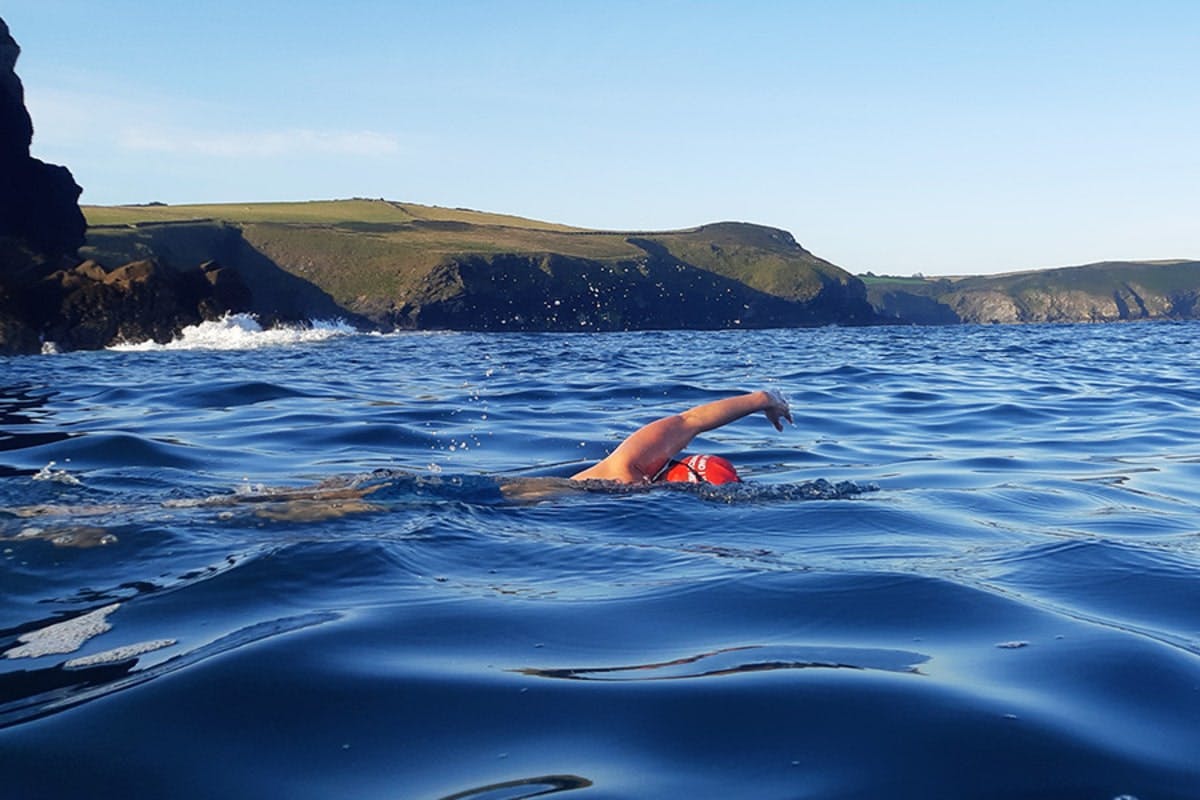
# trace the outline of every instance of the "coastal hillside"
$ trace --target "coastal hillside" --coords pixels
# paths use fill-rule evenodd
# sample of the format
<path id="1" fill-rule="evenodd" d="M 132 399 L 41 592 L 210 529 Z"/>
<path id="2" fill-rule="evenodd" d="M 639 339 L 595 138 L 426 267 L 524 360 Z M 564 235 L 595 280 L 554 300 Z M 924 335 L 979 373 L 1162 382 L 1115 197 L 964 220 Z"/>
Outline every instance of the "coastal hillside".
<path id="1" fill-rule="evenodd" d="M 363 325 L 384 329 L 547 330 L 609 330 L 794 326 L 835 323 L 858 324 L 877 321 L 860 279 L 806 251 L 785 231 L 743 223 L 718 223 L 680 231 L 599 231 L 465 209 L 451 209 L 374 199 L 298 203 L 83 207 L 90 227 L 81 256 L 107 267 L 148 258 L 177 271 L 212 262 L 236 272 L 251 292 L 253 311 L 274 319 L 338 315 Z"/>
<path id="2" fill-rule="evenodd" d="M 920 324 L 1087 322 L 1174 319 L 1194 319 L 1200 316 L 1200 261 L 1176 260 L 1148 262 L 1105 262 L 1080 266 L 995 275 L 931 279 L 862 275 L 870 301 L 880 315 L 892 321 Z"/>
<path id="3" fill-rule="evenodd" d="M 596 231 L 496 214 L 366 199 L 306 203 L 167 206 L 159 203 L 111 208 L 78 206 L 81 190 L 66 167 L 44 163 L 30 156 L 34 129 L 16 67 L 21 49 L 0 19 L 0 196 L 0 354 L 100 348 L 124 341 L 169 341 L 187 326 L 235 312 L 253 312 L 265 323 L 337 317 L 370 329 L 549 330 L 573 331 L 794 326 L 877 322 L 861 280 L 807 252 L 785 231 L 739 223 L 724 223 L 671 232 Z"/>

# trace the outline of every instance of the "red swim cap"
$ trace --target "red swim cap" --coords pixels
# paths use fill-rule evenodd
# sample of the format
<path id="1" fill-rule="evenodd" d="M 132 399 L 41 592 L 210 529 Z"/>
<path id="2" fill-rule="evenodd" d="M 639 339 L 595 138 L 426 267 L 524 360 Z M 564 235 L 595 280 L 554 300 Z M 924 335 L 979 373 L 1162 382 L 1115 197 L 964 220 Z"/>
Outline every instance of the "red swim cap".
<path id="1" fill-rule="evenodd" d="M 741 481 L 732 463 L 726 459 L 719 456 L 707 455 L 693 455 L 682 460 L 673 462 L 660 479 L 667 481 L 688 482 L 696 483 L 703 482 L 716 485 Z"/>

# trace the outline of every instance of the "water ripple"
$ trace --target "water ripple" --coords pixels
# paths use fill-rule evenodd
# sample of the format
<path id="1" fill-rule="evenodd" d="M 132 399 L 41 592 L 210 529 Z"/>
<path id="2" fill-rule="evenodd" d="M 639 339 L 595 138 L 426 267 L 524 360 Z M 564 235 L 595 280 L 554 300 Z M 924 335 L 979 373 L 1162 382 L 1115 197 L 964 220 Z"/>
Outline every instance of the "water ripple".
<path id="1" fill-rule="evenodd" d="M 23 653 L 21 637 L 76 619 L 89 634 L 74 651 L 0 659 L 0 767 L 13 797 L 86 796 L 102 784 L 110 795 L 511 798 L 584 790 L 599 797 L 1146 797 L 1189 800 L 1199 782 L 1200 620 L 1200 430 L 1196 324 L 679 332 L 590 335 L 444 333 L 340 337 L 250 349 L 80 353 L 6 360 L 0 399 L 0 652 Z M 644 421 L 730 392 L 766 386 L 790 395 L 797 424 L 778 434 L 758 416 L 697 437 L 693 449 L 729 456 L 749 479 L 736 487 L 617 487 L 564 481 Z"/>

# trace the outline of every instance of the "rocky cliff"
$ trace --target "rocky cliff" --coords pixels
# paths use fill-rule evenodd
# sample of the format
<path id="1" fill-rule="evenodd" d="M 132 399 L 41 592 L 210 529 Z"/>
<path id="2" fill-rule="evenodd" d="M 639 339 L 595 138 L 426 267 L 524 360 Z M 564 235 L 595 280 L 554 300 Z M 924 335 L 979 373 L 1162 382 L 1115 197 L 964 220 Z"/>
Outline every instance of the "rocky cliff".
<path id="1" fill-rule="evenodd" d="M 90 215 L 110 223 L 92 227 L 84 253 L 104 264 L 151 256 L 178 267 L 210 257 L 236 269 L 253 291 L 252 311 L 267 316 L 343 317 L 382 329 L 537 330 L 576 331 L 865 324 L 878 321 L 860 280 L 807 252 L 785 231 L 744 223 L 721 223 L 675 232 L 617 232 L 584 230 L 463 210 L 360 200 L 294 204 L 90 209 Z"/>
<path id="2" fill-rule="evenodd" d="M 1194 319 L 1200 317 L 1200 262 L 1183 260 L 1162 262 L 1112 262 L 993 276 L 931 280 L 867 277 L 868 296 L 878 313 L 894 321 L 918 324 L 1100 322 L 1177 319 Z"/>
<path id="3" fill-rule="evenodd" d="M 33 124 L 24 103 L 24 88 L 14 68 L 21 50 L 0 18 L 0 177 L 0 238 L 7 240 L 2 246 L 9 270 L 47 261 L 53 262 L 70 255 L 84 243 L 86 223 L 78 205 L 81 190 L 65 167 L 45 163 L 29 155 L 33 134 Z"/>
<path id="4" fill-rule="evenodd" d="M 473 255 L 450 258 L 439 264 L 382 322 L 398 328 L 445 328 L 479 330 L 549 330 L 564 331 L 664 329 L 709 329 L 805 326 L 834 323 L 860 324 L 876 320 L 862 292 L 854 292 L 853 283 L 831 280 L 806 299 L 781 297 L 679 259 L 661 244 L 647 239 L 636 240 L 646 253 L 642 258 L 608 263 L 559 255 Z"/>

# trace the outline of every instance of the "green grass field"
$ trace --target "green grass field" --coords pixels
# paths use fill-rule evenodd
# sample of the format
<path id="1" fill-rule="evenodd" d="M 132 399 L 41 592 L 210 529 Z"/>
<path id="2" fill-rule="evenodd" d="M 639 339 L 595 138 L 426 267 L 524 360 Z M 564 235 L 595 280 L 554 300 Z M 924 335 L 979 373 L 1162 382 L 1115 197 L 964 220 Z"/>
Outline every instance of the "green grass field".
<path id="1" fill-rule="evenodd" d="M 375 200 L 344 200 L 282 203 L 122 206 L 84 206 L 84 213 L 94 233 L 174 223 L 212 221 L 242 227 L 249 241 L 265 241 L 288 261 L 308 256 L 319 261 L 329 248 L 338 251 L 340 262 L 361 265 L 360 257 L 388 256 L 399 265 L 418 268 L 446 256 L 473 253 L 560 254 L 603 261 L 636 257 L 642 251 L 627 242 L 625 234 L 593 231 L 502 214 Z"/>
<path id="2" fill-rule="evenodd" d="M 387 224 L 404 224 L 416 221 L 464 223 L 483 226 L 501 226 L 522 229 L 567 232 L 584 230 L 554 223 L 546 223 L 514 216 L 462 209 L 452 209 L 408 203 L 399 203 L 378 199 L 348 199 L 340 200 L 274 203 L 236 203 L 180 205 L 84 206 L 83 210 L 89 226 L 136 225 L 140 224 L 212 219 L 236 224 L 279 223 L 334 225 L 350 223 Z"/>

